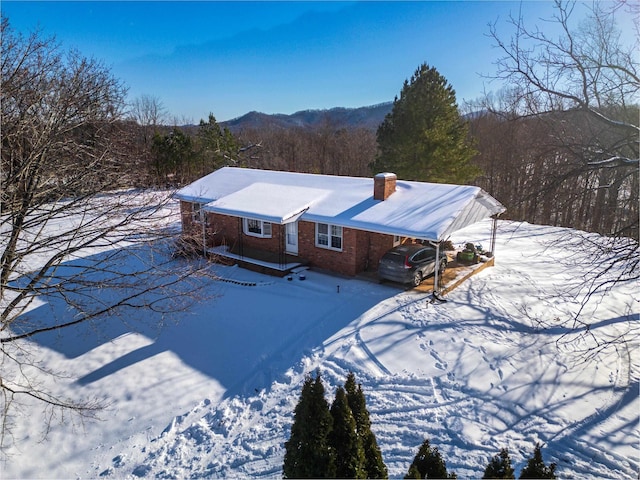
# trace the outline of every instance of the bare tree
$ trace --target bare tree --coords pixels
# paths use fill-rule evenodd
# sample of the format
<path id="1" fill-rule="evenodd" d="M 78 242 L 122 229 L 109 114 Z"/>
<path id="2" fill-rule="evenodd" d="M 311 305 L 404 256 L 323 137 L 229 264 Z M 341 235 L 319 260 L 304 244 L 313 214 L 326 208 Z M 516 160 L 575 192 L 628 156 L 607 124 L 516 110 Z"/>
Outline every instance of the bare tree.
<path id="1" fill-rule="evenodd" d="M 498 70 L 497 77 L 516 86 L 519 92 L 519 105 L 522 115 L 534 115 L 562 111 L 581 111 L 610 132 L 616 132 L 615 139 L 608 145 L 596 137 L 589 143 L 581 145 L 585 169 L 622 168 L 634 167 L 626 173 L 631 176 L 639 164 L 638 140 L 639 132 L 637 109 L 640 100 L 640 72 L 636 56 L 638 41 L 633 45 L 624 45 L 615 22 L 616 9 L 607 11 L 603 4 L 595 3 L 584 21 L 573 29 L 570 20 L 576 6 L 575 2 L 556 1 L 556 15 L 549 21 L 560 28 L 561 34 L 557 39 L 536 28 L 529 30 L 521 17 L 510 19 L 515 31 L 509 42 L 503 41 L 497 31 L 496 25 L 491 25 L 491 34 L 504 54 L 497 62 Z"/>
<path id="2" fill-rule="evenodd" d="M 3 434 L 9 432 L 14 404 L 28 398 L 39 400 L 45 408 L 71 409 L 81 414 L 91 414 L 100 406 L 91 400 L 66 398 L 41 386 L 38 380 L 42 374 L 57 375 L 32 354 L 32 342 L 49 332 L 69 332 L 69 327 L 91 321 L 105 321 L 123 310 L 129 320 L 140 310 L 157 312 L 159 322 L 163 315 L 184 307 L 189 298 L 182 295 L 181 284 L 184 279 L 193 277 L 194 263 L 171 259 L 173 209 L 169 208 L 170 194 L 126 190 L 129 178 L 124 130 L 125 88 L 97 61 L 84 58 L 74 52 L 64 53 L 53 38 L 44 38 L 38 31 L 25 38 L 13 31 L 5 17 L 1 24 L 2 50 L 0 201 L 0 404 Z M 57 315 L 44 316 L 35 310 L 37 299 L 66 305 Z"/>
<path id="3" fill-rule="evenodd" d="M 134 99 L 131 105 L 131 111 L 130 113 L 133 120 L 143 127 L 151 127 L 151 136 L 153 133 L 153 129 L 163 124 L 167 117 L 167 112 L 160 98 L 156 96 L 147 94 L 143 94 Z"/>
<path id="4" fill-rule="evenodd" d="M 547 151 L 540 160 L 553 167 L 545 172 L 545 181 L 537 191 L 540 196 L 548 195 L 552 204 L 562 193 L 563 187 L 572 184 L 576 195 L 567 198 L 567 216 L 583 215 L 591 221 L 586 230 L 602 232 L 605 237 L 574 233 L 567 241 L 568 252 L 581 251 L 579 257 L 568 255 L 568 261 L 590 262 L 591 267 L 586 278 L 577 280 L 571 293 L 583 298 L 583 306 L 575 317 L 572 332 L 580 331 L 592 338 L 597 346 L 621 340 L 597 338 L 583 307 L 592 300 L 595 293 L 605 294 L 611 286 L 623 282 L 636 282 L 640 278 L 638 232 L 638 193 L 640 73 L 637 57 L 638 39 L 626 44 L 616 23 L 616 16 L 632 14 L 637 21 L 637 4 L 595 2 L 581 22 L 574 21 L 576 12 L 584 5 L 556 0 L 555 13 L 543 29 L 527 26 L 522 16 L 510 18 L 509 24 L 514 30 L 508 41 L 499 34 L 497 24 L 490 25 L 490 33 L 502 53 L 498 61 L 496 78 L 506 81 L 514 93 L 511 104 L 519 119 L 534 118 L 546 125 L 544 140 Z M 626 333 L 637 333 L 637 317 L 629 307 L 621 306 L 622 323 L 627 325 Z M 584 207 L 582 211 L 569 209 L 580 200 Z"/>
<path id="5" fill-rule="evenodd" d="M 375 131 L 363 128 L 339 128 L 326 122 L 319 127 L 291 127 L 286 129 L 270 127 L 253 128 L 242 131 L 238 136 L 238 141 L 248 146 L 240 149 L 239 164 L 260 168 L 335 175 L 370 176 L 370 164 L 375 159 L 376 147 Z"/>

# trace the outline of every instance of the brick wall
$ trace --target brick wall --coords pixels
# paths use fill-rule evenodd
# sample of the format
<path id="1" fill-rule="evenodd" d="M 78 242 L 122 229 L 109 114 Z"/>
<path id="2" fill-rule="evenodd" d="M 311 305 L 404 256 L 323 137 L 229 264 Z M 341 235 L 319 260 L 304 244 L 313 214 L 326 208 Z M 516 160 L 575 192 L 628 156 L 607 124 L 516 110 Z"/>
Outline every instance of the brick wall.
<path id="1" fill-rule="evenodd" d="M 368 238 L 368 271 L 377 270 L 379 261 L 386 252 L 393 247 L 393 236 L 376 233 L 367 232 Z"/>
<path id="2" fill-rule="evenodd" d="M 180 207 L 182 227 L 182 236 L 187 239 L 201 245 L 203 236 L 202 233 L 202 224 L 193 220 L 193 203 L 184 201 L 180 201 Z"/>
<path id="3" fill-rule="evenodd" d="M 213 246 L 225 245 L 232 247 L 237 243 L 239 235 L 239 218 L 227 216 L 208 212 L 208 241 Z"/>
<path id="4" fill-rule="evenodd" d="M 233 248 L 237 245 L 242 237 L 242 243 L 244 247 L 259 249 L 276 253 L 280 253 L 280 246 L 284 240 L 284 227 L 277 224 L 272 224 L 272 234 L 271 238 L 262 238 L 244 234 L 242 220 L 241 218 L 212 213 L 208 213 L 209 224 L 208 235 L 212 238 L 208 239 L 211 244 L 216 246 L 223 245 Z"/>
<path id="5" fill-rule="evenodd" d="M 249 235 L 243 234 L 243 245 L 250 248 L 255 248 L 275 253 L 279 253 L 282 250 L 284 250 L 284 243 L 282 230 L 282 226 L 277 224 L 271 224 L 272 234 L 271 238 L 262 238 Z"/>
<path id="6" fill-rule="evenodd" d="M 337 251 L 321 248 L 315 246 L 315 223 L 299 221 L 299 255 L 308 260 L 312 266 L 332 271 L 346 275 L 353 276 L 365 270 L 376 270 L 379 260 L 385 252 L 393 246 L 393 236 L 361 231 L 347 228 L 343 228 L 343 251 Z"/>
<path id="7" fill-rule="evenodd" d="M 193 204 L 189 202 L 184 201 L 180 200 L 180 209 L 183 235 L 190 236 L 193 232 L 193 225 L 192 218 Z"/>
<path id="8" fill-rule="evenodd" d="M 380 173 L 374 176 L 374 199 L 384 201 L 392 194 L 396 191 L 396 186 L 397 176 L 392 173 Z"/>
<path id="9" fill-rule="evenodd" d="M 342 251 L 337 251 L 324 248 L 315 247 L 315 223 L 311 222 L 300 221 L 298 225 L 299 245 L 299 256 L 309 261 L 311 266 L 320 268 L 351 276 L 357 274 L 356 261 L 356 231 L 351 229 L 343 228 L 343 247 Z"/>
<path id="10" fill-rule="evenodd" d="M 314 222 L 300 221 L 298 227 L 299 257 L 308 261 L 310 266 L 324 269 L 349 276 L 353 276 L 365 270 L 376 270 L 379 260 L 393 245 L 393 236 L 361 231 L 343 227 L 343 249 L 339 251 L 316 247 L 316 231 Z M 241 234 L 244 246 L 278 253 L 284 240 L 285 226 L 272 224 L 272 238 L 253 237 L 242 233 L 242 219 L 208 212 L 206 232 L 208 247 L 226 245 L 230 248 L 237 246 Z M 192 237 L 196 242 L 202 239 L 202 224 L 192 220 L 193 203 L 181 201 L 180 204 L 183 229 L 183 234 Z"/>

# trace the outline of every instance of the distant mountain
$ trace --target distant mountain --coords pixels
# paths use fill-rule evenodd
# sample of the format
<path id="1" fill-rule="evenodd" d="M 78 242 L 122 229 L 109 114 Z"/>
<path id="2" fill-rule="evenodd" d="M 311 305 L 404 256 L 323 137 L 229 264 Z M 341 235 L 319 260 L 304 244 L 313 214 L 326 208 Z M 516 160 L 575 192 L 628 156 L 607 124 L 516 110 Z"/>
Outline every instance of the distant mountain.
<path id="1" fill-rule="evenodd" d="M 360 128 L 376 130 L 384 119 L 385 115 L 391 111 L 393 103 L 389 102 L 376 105 L 356 108 L 345 108 L 339 107 L 326 110 L 303 110 L 290 115 L 280 114 L 268 114 L 252 111 L 240 117 L 220 123 L 234 133 L 247 129 L 260 128 L 290 128 L 294 127 L 315 128 L 328 124 L 335 128 L 344 128 L 349 129 Z"/>

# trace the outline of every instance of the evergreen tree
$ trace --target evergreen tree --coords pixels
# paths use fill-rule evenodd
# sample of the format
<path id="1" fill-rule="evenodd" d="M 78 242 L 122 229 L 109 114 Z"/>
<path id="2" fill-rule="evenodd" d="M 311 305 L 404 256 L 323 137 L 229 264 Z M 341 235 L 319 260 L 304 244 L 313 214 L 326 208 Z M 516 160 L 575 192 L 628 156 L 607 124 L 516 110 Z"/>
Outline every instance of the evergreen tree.
<path id="1" fill-rule="evenodd" d="M 375 435 L 371 430 L 371 425 L 370 416 L 366 406 L 365 398 L 360 384 L 356 385 L 355 375 L 351 371 L 346 378 L 345 387 L 348 402 L 356 422 L 356 430 L 363 446 L 365 457 L 365 468 L 367 478 L 388 478 L 388 472 L 383 460 Z"/>
<path id="2" fill-rule="evenodd" d="M 437 448 L 431 448 L 428 439 L 424 441 L 414 459 L 404 479 L 422 479 L 426 478 L 430 479 L 435 478 L 441 479 L 446 478 L 458 478 L 454 473 L 448 473 L 446 469 L 446 464 Z"/>
<path id="3" fill-rule="evenodd" d="M 227 128 L 222 129 L 216 120 L 214 115 L 210 113 L 207 122 L 201 118 L 197 137 L 200 145 L 201 168 L 202 176 L 223 166 L 237 163 L 239 150 L 239 145 L 237 140 Z"/>
<path id="4" fill-rule="evenodd" d="M 544 463 L 541 452 L 541 445 L 537 442 L 533 457 L 528 460 L 526 465 L 521 472 L 519 479 L 556 479 L 555 472 L 556 464 L 552 463 L 548 466 Z"/>
<path id="5" fill-rule="evenodd" d="M 362 443 L 356 431 L 356 422 L 349 407 L 346 394 L 344 388 L 339 387 L 336 392 L 335 399 L 331 407 L 331 413 L 333 420 L 333 428 L 330 438 L 331 445 L 335 453 L 336 474 L 336 478 L 366 478 L 365 463 L 365 458 Z"/>
<path id="6" fill-rule="evenodd" d="M 320 373 L 318 371 L 314 380 L 311 376 L 307 377 L 303 386 L 300 398 L 294 412 L 294 421 L 292 426 L 290 439 L 285 443 L 285 453 L 283 471 L 283 478 L 334 478 L 336 474 L 335 465 L 335 454 L 329 443 L 329 438 L 333 422 L 329 406 L 324 396 L 325 392 Z"/>
<path id="7" fill-rule="evenodd" d="M 507 448 L 502 448 L 499 455 L 492 457 L 484 472 L 483 479 L 515 479 L 514 472 L 512 467 L 510 457 Z"/>
<path id="8" fill-rule="evenodd" d="M 387 115 L 377 131 L 378 155 L 372 166 L 374 173 L 386 171 L 393 172 L 403 179 L 447 183 L 465 183 L 474 179 L 480 173 L 478 168 L 470 164 L 470 160 L 476 153 L 469 140 L 468 127 L 459 114 L 454 89 L 435 68 L 422 64 L 415 72 L 410 81 L 405 81 L 399 97 L 395 98 L 392 111 Z"/>
<path id="9" fill-rule="evenodd" d="M 170 175 L 176 175 L 178 180 L 181 181 L 186 178 L 190 178 L 190 173 L 191 165 L 195 156 L 192 139 L 176 126 L 168 134 L 162 135 L 156 132 L 153 138 L 151 150 L 155 158 L 155 167 L 157 178 L 163 182 L 168 179 Z"/>

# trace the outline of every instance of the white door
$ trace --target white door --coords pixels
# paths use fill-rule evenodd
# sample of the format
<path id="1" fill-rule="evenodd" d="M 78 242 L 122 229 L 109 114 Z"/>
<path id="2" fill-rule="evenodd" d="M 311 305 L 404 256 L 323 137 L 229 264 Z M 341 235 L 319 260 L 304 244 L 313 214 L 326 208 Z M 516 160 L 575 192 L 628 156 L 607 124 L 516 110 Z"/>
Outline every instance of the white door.
<path id="1" fill-rule="evenodd" d="M 286 223 L 286 253 L 297 255 L 298 253 L 298 226 L 297 222 Z"/>

